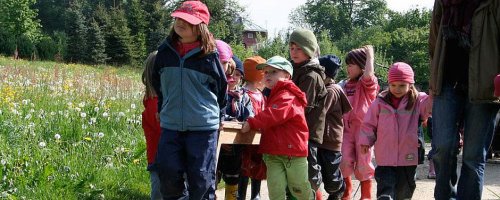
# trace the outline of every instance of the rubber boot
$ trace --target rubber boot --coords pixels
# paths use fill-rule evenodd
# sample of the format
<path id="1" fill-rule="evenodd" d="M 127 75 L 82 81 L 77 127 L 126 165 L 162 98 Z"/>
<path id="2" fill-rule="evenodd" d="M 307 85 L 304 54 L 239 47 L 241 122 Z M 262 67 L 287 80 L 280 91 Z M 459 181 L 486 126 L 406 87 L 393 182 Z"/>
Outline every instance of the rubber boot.
<path id="1" fill-rule="evenodd" d="M 370 200 L 371 198 L 371 194 L 372 182 L 371 180 L 361 181 L 361 200 Z"/>
<path id="2" fill-rule="evenodd" d="M 238 185 L 226 185 L 225 188 L 225 200 L 237 200 Z"/>
<path id="3" fill-rule="evenodd" d="M 251 200 L 260 200 L 260 194 L 261 184 L 261 180 L 251 179 Z"/>
<path id="4" fill-rule="evenodd" d="M 321 189 L 317 189 L 319 190 L 316 190 L 315 195 L 315 199 L 318 200 L 322 200 L 322 194 Z"/>
<path id="5" fill-rule="evenodd" d="M 351 199 L 352 185 L 352 181 L 350 176 L 345 178 L 344 177 L 345 189 L 343 196 L 342 196 L 341 200 L 347 200 Z"/>
<path id="6" fill-rule="evenodd" d="M 248 185 L 249 178 L 247 177 L 240 177 L 238 187 L 238 200 L 245 200 L 246 196 L 247 189 Z M 253 191 L 253 186 L 252 189 Z"/>

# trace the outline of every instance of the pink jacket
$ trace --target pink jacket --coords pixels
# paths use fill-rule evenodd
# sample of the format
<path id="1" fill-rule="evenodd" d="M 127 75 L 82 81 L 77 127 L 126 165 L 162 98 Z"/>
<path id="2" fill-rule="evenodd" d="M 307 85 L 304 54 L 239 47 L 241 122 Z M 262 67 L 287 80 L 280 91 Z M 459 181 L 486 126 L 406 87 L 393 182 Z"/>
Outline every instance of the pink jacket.
<path id="1" fill-rule="evenodd" d="M 398 108 L 395 109 L 381 98 L 386 95 L 389 91 L 383 91 L 370 107 L 365 117 L 360 133 L 359 141 L 360 145 L 367 145 L 371 146 L 375 145 L 375 157 L 377 165 L 382 166 L 416 166 L 418 163 L 418 128 L 419 118 L 426 119 L 430 114 L 432 107 L 432 101 L 426 93 L 420 92 L 418 96 L 413 109 L 408 112 L 405 108 L 408 102 L 408 96 L 403 97 Z"/>
<path id="2" fill-rule="evenodd" d="M 373 76 L 369 79 L 365 79 L 363 75 L 357 83 L 354 95 L 352 99 L 355 99 L 355 101 L 351 101 L 350 103 L 352 107 L 351 111 L 344 115 L 343 120 L 344 118 L 344 133 L 358 133 L 362 123 L 363 119 L 369 108 L 372 102 L 376 99 L 379 88 L 377 77 Z M 340 83 L 340 84 L 345 91 L 345 83 Z"/>

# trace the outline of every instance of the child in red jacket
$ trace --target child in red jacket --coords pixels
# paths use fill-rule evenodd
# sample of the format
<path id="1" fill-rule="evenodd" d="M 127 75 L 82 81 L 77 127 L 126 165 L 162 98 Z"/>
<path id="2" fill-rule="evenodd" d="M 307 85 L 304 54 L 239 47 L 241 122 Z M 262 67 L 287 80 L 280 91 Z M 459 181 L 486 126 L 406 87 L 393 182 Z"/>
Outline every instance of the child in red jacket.
<path id="1" fill-rule="evenodd" d="M 145 65 L 144 71 L 142 75 L 142 81 L 145 86 L 145 94 L 143 100 L 143 104 L 145 109 L 142 114 L 142 125 L 144 133 L 146 140 L 146 148 L 148 162 L 148 166 L 154 163 L 155 158 L 158 146 L 161 130 L 159 122 L 157 118 L 158 102 L 157 94 L 154 90 L 151 82 L 154 64 L 157 52 L 155 51 L 150 54 L 146 60 Z M 159 188 L 160 186 L 159 178 L 157 172 L 153 171 L 150 171 L 151 191 L 151 199 L 162 199 Z"/>
<path id="2" fill-rule="evenodd" d="M 271 199 L 285 199 L 285 190 L 287 185 L 293 196 L 300 200 L 313 199 L 313 191 L 308 180 L 308 166 L 307 162 L 309 133 L 304 113 L 304 107 L 308 104 L 304 93 L 290 80 L 293 73 L 293 69 L 291 63 L 284 58 L 279 56 L 274 56 L 265 63 L 257 66 L 258 69 L 263 69 L 265 75 L 264 79 L 266 87 L 272 90 L 266 103 L 265 109 L 255 116 L 244 123 L 241 131 L 244 133 L 252 129 L 260 129 L 262 133 L 259 149 L 259 153 L 263 153 L 263 159 L 267 167 L 267 174 L 269 197 Z"/>

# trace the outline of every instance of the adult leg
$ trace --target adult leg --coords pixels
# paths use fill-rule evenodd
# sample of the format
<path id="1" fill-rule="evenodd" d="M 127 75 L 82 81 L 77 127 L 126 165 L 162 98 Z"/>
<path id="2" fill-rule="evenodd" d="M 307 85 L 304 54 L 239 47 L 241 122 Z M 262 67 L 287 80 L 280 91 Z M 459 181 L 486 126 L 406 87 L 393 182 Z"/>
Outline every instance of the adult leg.
<path id="1" fill-rule="evenodd" d="M 485 156 L 491 143 L 493 133 L 494 121 L 496 115 L 499 107 L 494 104 L 477 104 L 467 103 L 465 111 L 464 137 L 463 156 L 463 162 L 458 187 L 458 199 L 481 199 L 484 179 Z"/>
<path id="2" fill-rule="evenodd" d="M 459 141 L 457 124 L 463 112 L 465 97 L 461 95 L 456 94 L 452 86 L 444 85 L 440 95 L 434 97 L 433 104 L 433 108 L 432 127 L 434 151 L 433 160 L 436 173 L 436 183 L 434 191 L 434 197 L 438 200 L 447 200 L 456 198 L 457 163 L 457 158 L 458 150 L 457 146 Z"/>
<path id="3" fill-rule="evenodd" d="M 287 185 L 286 173 L 285 168 L 284 162 L 283 162 L 285 158 L 281 156 L 276 156 L 264 154 L 263 159 L 266 164 L 267 168 L 267 182 L 269 197 L 269 199 L 276 200 L 282 200 L 286 198 L 285 192 Z M 308 168 L 304 165 L 304 169 Z"/>
<path id="4" fill-rule="evenodd" d="M 185 138 L 183 134 L 173 130 L 162 129 L 156 159 L 151 169 L 157 171 L 160 181 L 160 191 L 163 198 L 168 200 L 173 199 L 189 199 L 185 182 L 184 174 L 186 173 L 185 144 Z"/>
<path id="5" fill-rule="evenodd" d="M 215 177 L 216 155 L 218 133 L 216 129 L 212 131 L 193 131 L 182 133 L 186 135 L 186 146 L 187 168 L 188 188 L 190 199 L 215 199 Z"/>
<path id="6" fill-rule="evenodd" d="M 341 152 L 337 151 L 331 151 L 326 149 L 318 148 L 318 158 L 319 162 L 322 167 L 321 172 L 323 178 L 324 188 L 329 195 L 328 199 L 339 199 L 343 194 L 345 188 L 345 184 L 342 175 L 340 171 L 340 163 L 342 156 Z"/>

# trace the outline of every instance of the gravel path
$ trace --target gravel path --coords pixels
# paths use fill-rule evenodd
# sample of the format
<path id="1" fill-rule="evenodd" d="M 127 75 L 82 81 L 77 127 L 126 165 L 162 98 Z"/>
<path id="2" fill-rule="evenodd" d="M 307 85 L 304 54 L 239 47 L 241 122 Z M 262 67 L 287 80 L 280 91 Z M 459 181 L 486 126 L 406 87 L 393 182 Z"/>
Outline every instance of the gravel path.
<path id="1" fill-rule="evenodd" d="M 493 163 L 487 163 L 485 173 L 485 184 L 483 190 L 482 199 L 489 200 L 500 200 L 500 163 L 495 164 Z M 427 159 L 424 164 L 417 167 L 417 187 L 413 196 L 413 200 L 425 200 L 434 199 L 433 196 L 435 183 L 433 179 L 427 179 L 428 164 Z M 263 180 L 261 191 L 261 200 L 268 200 L 267 182 Z M 373 179 L 372 197 L 376 197 L 376 181 Z M 217 190 L 217 197 L 224 197 L 224 189 L 219 189 L 221 190 Z M 359 181 L 353 181 L 354 193 L 358 187 Z M 358 191 L 353 199 L 360 199 L 360 191 Z M 250 191 L 250 187 L 249 186 L 246 199 L 250 199 L 249 195 Z M 328 198 L 326 192 L 323 191 L 324 199 Z M 459 157 L 459 162 L 461 162 L 461 154 Z M 431 149 L 429 145 L 426 149 L 427 150 Z M 460 169 L 461 163 L 460 163 L 458 169 Z"/>

